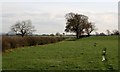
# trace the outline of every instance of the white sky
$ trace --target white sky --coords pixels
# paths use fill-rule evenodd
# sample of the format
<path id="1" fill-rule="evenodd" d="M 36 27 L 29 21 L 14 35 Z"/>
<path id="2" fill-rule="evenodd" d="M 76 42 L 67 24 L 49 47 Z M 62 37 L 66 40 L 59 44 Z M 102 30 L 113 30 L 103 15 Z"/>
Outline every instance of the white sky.
<path id="1" fill-rule="evenodd" d="M 0 0 L 0 2 L 118 2 L 120 0 Z"/>
<path id="2" fill-rule="evenodd" d="M 65 28 L 66 23 L 65 18 L 65 14 L 71 12 L 87 15 L 89 17 L 90 21 L 94 22 L 96 26 L 96 28 L 98 28 L 97 32 L 105 32 L 107 28 L 108 29 L 110 30 L 117 29 L 118 29 L 118 19 L 117 15 L 118 5 L 118 1 L 116 0 L 105 0 L 107 1 L 101 0 L 92 0 L 91 2 L 88 0 L 82 0 L 78 2 L 77 0 L 69 0 L 71 2 L 68 2 L 68 0 L 61 0 L 61 2 L 60 2 L 57 0 L 51 0 L 51 2 L 47 0 L 42 1 L 40 2 L 37 0 L 36 1 L 30 0 L 20 0 L 18 3 L 17 0 L 4 0 L 2 4 L 2 12 L 2 32 L 6 32 L 10 31 L 10 26 L 14 24 L 15 24 L 16 21 L 25 20 L 30 19 L 35 27 L 37 31 L 35 33 L 39 34 L 48 33 L 54 33 L 58 32 L 63 33 Z"/>

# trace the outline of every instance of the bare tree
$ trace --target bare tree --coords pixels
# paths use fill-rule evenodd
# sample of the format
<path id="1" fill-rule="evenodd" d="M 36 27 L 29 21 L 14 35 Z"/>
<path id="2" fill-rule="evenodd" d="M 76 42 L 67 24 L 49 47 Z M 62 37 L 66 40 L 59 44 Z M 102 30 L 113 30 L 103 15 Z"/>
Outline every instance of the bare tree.
<path id="1" fill-rule="evenodd" d="M 106 33 L 107 31 L 107 35 L 111 35 L 110 29 L 109 31 L 107 28 Z"/>
<path id="2" fill-rule="evenodd" d="M 56 36 L 60 36 L 60 33 L 58 32 L 57 31 Z"/>
<path id="3" fill-rule="evenodd" d="M 89 36 L 90 34 L 94 29 L 96 27 L 90 22 L 88 21 L 88 17 L 84 15 L 80 14 L 75 13 L 77 14 L 73 13 L 68 13 L 67 15 L 66 13 L 66 17 L 65 15 L 67 22 L 66 23 L 66 27 L 65 31 L 68 32 L 72 32 L 76 33 L 76 37 L 79 38 L 82 34 L 87 33 Z"/>
<path id="4" fill-rule="evenodd" d="M 18 34 L 22 36 L 23 38 L 26 34 L 27 35 L 31 34 L 35 31 L 34 26 L 32 26 L 31 20 L 23 20 L 25 21 L 20 21 L 16 22 L 16 24 L 12 26 L 11 27 L 11 31 L 15 32 L 17 36 L 17 34 Z"/>
<path id="5" fill-rule="evenodd" d="M 113 35 L 119 35 L 120 33 L 119 31 L 115 29 L 116 30 L 111 31 L 113 32 Z"/>
<path id="6" fill-rule="evenodd" d="M 65 36 L 65 33 L 63 33 L 63 36 Z"/>
<path id="7" fill-rule="evenodd" d="M 96 36 L 98 36 L 100 34 L 97 32 L 95 32 Z"/>
<path id="8" fill-rule="evenodd" d="M 67 15 L 65 16 L 67 20 L 66 27 L 65 31 L 68 32 L 75 32 L 76 33 L 76 37 L 79 38 L 83 32 L 83 30 L 85 27 L 85 25 L 88 21 L 88 17 L 84 15 L 72 13 L 67 13 L 69 14 L 65 14 Z"/>
<path id="9" fill-rule="evenodd" d="M 92 22 L 88 22 L 85 27 L 85 31 L 88 35 L 89 37 L 90 35 L 90 33 L 95 30 L 95 26 Z"/>

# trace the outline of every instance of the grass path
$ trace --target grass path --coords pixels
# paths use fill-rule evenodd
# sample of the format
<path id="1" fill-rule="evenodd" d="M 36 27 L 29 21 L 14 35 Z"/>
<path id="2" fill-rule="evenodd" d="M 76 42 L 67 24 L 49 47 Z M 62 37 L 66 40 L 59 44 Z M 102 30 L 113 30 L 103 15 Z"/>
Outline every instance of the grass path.
<path id="1" fill-rule="evenodd" d="M 45 45 L 37 46 L 28 47 L 20 48 L 15 49 L 9 52 L 3 53 L 3 70 L 22 70 L 20 69 L 29 70 L 27 69 L 39 70 L 43 69 L 44 70 L 65 70 L 69 69 L 74 70 L 92 70 L 90 69 L 99 70 L 103 69 L 101 70 L 111 69 L 111 67 L 114 69 L 118 69 L 118 43 L 117 36 L 103 36 L 99 37 L 93 37 L 85 38 L 74 41 L 64 41 L 57 43 Z M 106 64 L 105 64 L 100 60 L 102 60 L 101 53 L 102 55 L 102 50 L 105 46 L 107 49 L 107 58 L 108 60 Z M 96 41 L 97 45 L 95 48 L 93 45 Z"/>

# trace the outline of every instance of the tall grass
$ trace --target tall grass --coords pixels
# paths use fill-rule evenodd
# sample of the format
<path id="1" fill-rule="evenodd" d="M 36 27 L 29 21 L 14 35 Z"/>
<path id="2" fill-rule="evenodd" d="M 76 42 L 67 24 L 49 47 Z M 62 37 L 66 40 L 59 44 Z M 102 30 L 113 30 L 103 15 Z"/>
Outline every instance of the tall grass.
<path id="1" fill-rule="evenodd" d="M 28 46 L 41 45 L 52 43 L 59 42 L 57 41 L 61 41 L 66 38 L 60 37 L 38 37 L 28 36 L 24 37 L 12 36 L 3 36 L 2 39 L 2 51 L 4 51 L 8 49 L 13 49 L 14 48 Z"/>

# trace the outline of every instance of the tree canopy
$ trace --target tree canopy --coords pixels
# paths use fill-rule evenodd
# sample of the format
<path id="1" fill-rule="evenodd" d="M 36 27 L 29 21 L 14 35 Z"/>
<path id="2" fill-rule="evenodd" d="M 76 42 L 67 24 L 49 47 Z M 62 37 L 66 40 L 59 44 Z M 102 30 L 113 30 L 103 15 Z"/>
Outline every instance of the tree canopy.
<path id="1" fill-rule="evenodd" d="M 95 25 L 93 25 L 93 23 L 88 21 L 88 17 L 84 15 L 80 14 L 75 13 L 77 14 L 71 12 L 71 13 L 66 14 L 65 17 L 67 21 L 66 23 L 66 27 L 65 31 L 68 32 L 72 32 L 76 33 L 76 37 L 79 38 L 82 34 L 86 33 L 86 34 L 90 35 L 91 32 L 95 29 Z"/>
<path id="2" fill-rule="evenodd" d="M 16 22 L 12 27 L 11 25 L 11 31 L 15 32 L 17 34 L 21 35 L 23 38 L 23 36 L 31 34 L 35 31 L 34 26 L 32 26 L 32 22 L 29 20 L 23 20 L 25 21 L 20 21 Z"/>

